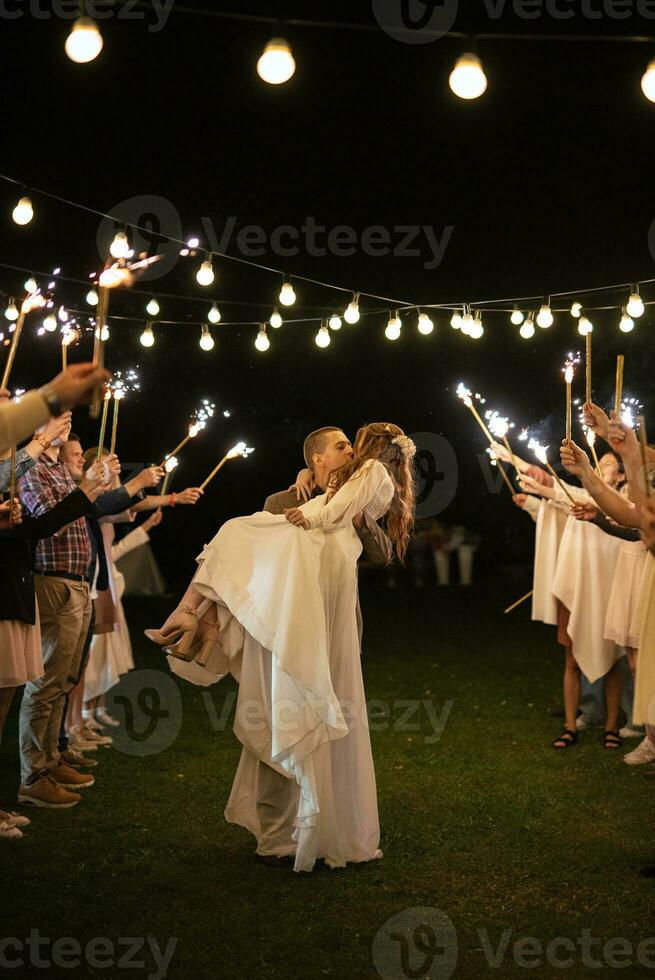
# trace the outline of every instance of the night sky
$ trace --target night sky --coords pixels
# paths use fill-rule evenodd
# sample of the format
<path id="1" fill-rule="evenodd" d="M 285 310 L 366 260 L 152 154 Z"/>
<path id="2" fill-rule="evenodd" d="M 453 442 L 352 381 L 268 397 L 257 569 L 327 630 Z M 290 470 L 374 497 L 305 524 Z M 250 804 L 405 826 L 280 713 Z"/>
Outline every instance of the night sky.
<path id="1" fill-rule="evenodd" d="M 648 238 L 655 211 L 652 188 L 655 106 L 644 98 L 638 84 L 655 44 L 479 40 L 477 47 L 489 80 L 488 93 L 473 104 L 460 101 L 446 85 L 455 57 L 470 45 L 452 37 L 425 44 L 400 43 L 384 33 L 284 26 L 297 61 L 297 75 L 280 89 L 262 83 L 254 66 L 273 26 L 191 16 L 175 6 L 163 31 L 149 32 L 153 14 L 142 21 L 103 20 L 104 51 L 94 63 L 75 66 L 63 53 L 68 24 L 58 18 L 2 20 L 3 174 L 110 214 L 121 201 L 140 195 L 164 197 L 179 215 L 184 238 L 197 234 L 208 243 L 201 218 L 210 218 L 219 234 L 230 216 L 237 224 L 226 251 L 238 255 L 237 230 L 257 224 L 269 235 L 280 225 L 349 225 L 361 236 L 367 226 L 382 225 L 398 243 L 397 225 L 429 225 L 440 239 L 448 225 L 453 233 L 439 268 L 428 269 L 430 248 L 417 257 L 355 255 L 281 258 L 270 247 L 258 262 L 299 275 L 418 304 L 463 302 L 533 296 L 532 308 L 547 294 L 651 279 L 655 269 Z M 485 315 L 485 336 L 476 343 L 451 330 L 448 313 L 434 312 L 435 334 L 418 336 L 415 313 L 405 315 L 402 340 L 392 345 L 383 335 L 391 304 L 364 298 L 361 309 L 380 312 L 334 334 L 328 351 L 314 345 L 317 324 L 289 325 L 271 333 L 272 348 L 264 354 L 254 350 L 255 326 L 216 326 L 214 352 L 200 352 L 198 325 L 215 299 L 226 321 L 268 320 L 281 277 L 216 257 L 214 285 L 205 290 L 194 282 L 199 259 L 180 259 L 167 275 L 112 298 L 112 313 L 138 319 L 113 322 L 107 362 L 112 369 L 139 366 L 143 391 L 124 405 L 118 449 L 126 462 L 156 461 L 183 436 L 190 411 L 206 396 L 217 403 L 219 418 L 182 458 L 175 487 L 199 483 L 229 446 L 242 438 L 257 448 L 253 458 L 226 467 L 195 511 L 176 512 L 157 533 L 157 549 L 170 576 L 185 577 L 200 546 L 226 518 L 258 509 L 268 494 L 289 485 L 301 464 L 302 436 L 319 425 L 339 424 L 352 434 L 366 420 L 392 420 L 413 433 L 439 433 L 453 445 L 459 465 L 458 496 L 441 518 L 478 528 L 498 552 L 529 540 L 529 526 L 504 495 L 488 494 L 476 457 L 486 443 L 453 393 L 461 379 L 521 425 L 532 425 L 553 446 L 562 436 L 564 396 L 560 370 L 567 352 L 585 346 L 567 312 L 527 343 L 503 314 Z M 21 189 L 0 181 L 1 263 L 84 279 L 101 265 L 97 242 L 99 218 L 41 197 L 34 189 L 35 220 L 21 229 L 9 219 Z M 648 309 L 630 336 L 619 333 L 617 311 L 589 313 L 595 325 L 595 399 L 606 404 L 612 396 L 615 355 L 626 354 L 626 391 L 650 405 L 652 315 Z M 655 21 L 638 18 L 523 19 L 510 12 L 491 20 L 482 3 L 460 3 L 456 31 L 654 35 Z M 206 9 L 376 24 L 370 3 L 240 2 L 205 5 Z M 55 335 L 37 338 L 33 319 L 18 355 L 12 383 L 23 388 L 44 382 L 58 371 L 59 353 Z M 298 301 L 289 316 L 326 316 L 345 307 L 348 295 L 295 281 Z M 183 323 L 156 328 L 156 346 L 146 351 L 139 343 L 147 300 L 159 295 L 161 318 Z M 56 299 L 72 308 L 85 309 L 85 286 L 60 282 Z M 19 295 L 25 274 L 0 267 L 0 292 Z M 89 445 L 97 430 L 79 410 L 74 425 Z M 590 297 L 589 306 L 616 305 L 627 290 Z M 71 360 L 88 359 L 90 338 L 71 351 Z M 644 299 L 655 298 L 655 287 L 644 286 Z M 234 413 L 227 423 L 219 415 L 225 407 Z"/>

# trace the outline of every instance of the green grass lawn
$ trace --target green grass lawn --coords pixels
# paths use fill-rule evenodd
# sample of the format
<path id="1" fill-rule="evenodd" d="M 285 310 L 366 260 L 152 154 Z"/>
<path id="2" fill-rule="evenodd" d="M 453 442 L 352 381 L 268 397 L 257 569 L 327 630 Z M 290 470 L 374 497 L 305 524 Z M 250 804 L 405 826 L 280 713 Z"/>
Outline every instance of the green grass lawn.
<path id="1" fill-rule="evenodd" d="M 126 937 L 155 937 L 163 950 L 171 937 L 178 937 L 168 973 L 170 978 L 283 978 L 467 977 L 579 977 L 597 974 L 578 942 L 586 929 L 598 940 L 590 949 L 606 972 L 624 962 L 620 976 L 643 977 L 655 972 L 655 945 L 643 946 L 639 965 L 636 946 L 655 932 L 650 914 L 655 884 L 636 876 L 641 865 L 655 862 L 651 816 L 655 786 L 602 747 L 601 732 L 584 733 L 577 748 L 558 754 L 549 747 L 562 723 L 548 714 L 560 701 L 562 658 L 550 629 L 529 623 L 527 606 L 504 618 L 501 609 L 516 596 L 514 588 L 387 590 L 375 583 L 364 588 L 365 642 L 364 670 L 368 698 L 388 702 L 391 723 L 372 733 L 385 860 L 334 872 L 322 866 L 309 876 L 262 866 L 253 861 L 254 843 L 247 832 L 224 822 L 223 814 L 240 750 L 229 724 L 220 726 L 220 714 L 236 688 L 230 678 L 206 693 L 180 682 L 181 706 L 175 702 L 176 682 L 161 674 L 154 677 L 162 699 L 158 709 L 154 693 L 144 693 L 128 749 L 98 750 L 97 784 L 73 811 L 29 811 L 34 820 L 23 842 L 2 845 L 2 936 L 26 939 L 33 929 L 51 940 L 71 936 L 83 945 L 96 936 L 114 943 L 113 966 L 35 969 L 24 951 L 25 967 L 6 971 L 8 976 L 156 977 L 152 952 L 133 954 L 137 968 L 116 961 L 127 954 Z M 162 656 L 139 634 L 143 626 L 157 623 L 168 604 L 145 599 L 128 605 L 139 667 L 167 671 Z M 0 753 L 0 803 L 13 804 L 17 782 L 15 704 Z M 576 942 L 575 951 L 555 950 L 566 966 L 549 965 L 544 955 L 524 947 L 525 963 L 513 956 L 513 943 L 531 936 L 544 947 L 559 936 Z M 145 724 L 164 710 L 171 746 L 147 755 L 159 733 L 138 741 Z M 440 912 L 452 919 L 457 942 L 436 930 L 434 955 L 428 926 Z M 411 718 L 403 701 L 426 701 L 445 725 L 438 741 L 424 704 Z M 503 936 L 508 950 L 497 968 L 488 965 L 484 949 L 498 947 Z M 410 947 L 405 968 L 398 957 L 404 942 Z M 400 924 L 384 931 L 385 921 L 401 913 Z M 427 907 L 438 911 L 413 915 L 408 910 Z"/>

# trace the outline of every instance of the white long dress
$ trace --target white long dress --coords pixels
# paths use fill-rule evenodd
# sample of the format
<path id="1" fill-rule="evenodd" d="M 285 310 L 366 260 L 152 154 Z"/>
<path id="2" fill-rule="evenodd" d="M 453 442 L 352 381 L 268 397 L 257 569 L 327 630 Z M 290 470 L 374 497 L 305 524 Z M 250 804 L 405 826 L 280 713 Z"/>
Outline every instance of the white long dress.
<path id="1" fill-rule="evenodd" d="M 562 507 L 553 501 L 541 499 L 536 519 L 535 553 L 534 568 L 532 610 L 531 619 L 550 625 L 557 626 L 557 602 L 552 590 L 557 566 L 557 557 L 568 514 Z"/>
<path id="2" fill-rule="evenodd" d="M 228 820 L 248 828 L 261 843 L 261 817 L 257 804 L 257 760 L 298 784 L 288 828 L 277 827 L 277 853 L 295 853 L 295 871 L 311 871 L 318 857 L 334 868 L 380 857 L 376 785 L 364 693 L 357 625 L 357 562 L 363 546 L 351 522 L 361 512 L 376 521 L 388 511 L 395 489 L 383 463 L 371 459 L 328 501 L 324 494 L 301 506 L 311 530 L 297 529 L 283 517 L 264 512 L 228 521 L 198 557 L 201 563 L 192 586 L 217 607 L 219 638 L 209 652 L 189 664 L 173 656 L 168 657 L 172 671 L 198 685 L 214 684 L 229 672 L 241 683 L 234 730 L 244 747 L 225 815 Z"/>

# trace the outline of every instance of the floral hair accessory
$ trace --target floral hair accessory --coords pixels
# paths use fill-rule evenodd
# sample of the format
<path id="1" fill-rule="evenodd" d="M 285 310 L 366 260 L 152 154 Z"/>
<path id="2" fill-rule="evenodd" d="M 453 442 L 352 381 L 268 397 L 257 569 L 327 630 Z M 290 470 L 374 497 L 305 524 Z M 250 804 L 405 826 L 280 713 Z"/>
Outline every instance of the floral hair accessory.
<path id="1" fill-rule="evenodd" d="M 392 439 L 392 444 L 398 445 L 406 459 L 413 459 L 416 453 L 416 446 L 412 439 L 405 435 L 399 435 Z"/>

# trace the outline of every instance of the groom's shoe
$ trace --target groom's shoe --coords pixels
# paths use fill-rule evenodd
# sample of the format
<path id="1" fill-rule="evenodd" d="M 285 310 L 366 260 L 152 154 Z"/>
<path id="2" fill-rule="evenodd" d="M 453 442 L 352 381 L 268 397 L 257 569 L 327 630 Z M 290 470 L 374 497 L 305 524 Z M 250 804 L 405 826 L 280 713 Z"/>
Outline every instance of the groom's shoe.
<path id="1" fill-rule="evenodd" d="M 295 860 L 293 855 L 280 856 L 274 855 L 262 855 L 255 852 L 255 860 L 270 867 L 283 867 L 287 868 L 293 866 Z"/>

